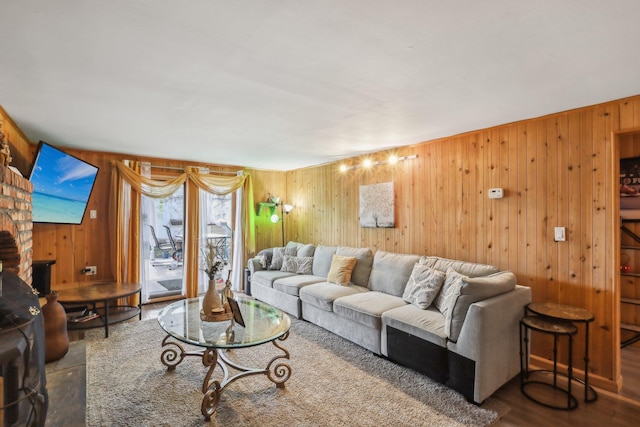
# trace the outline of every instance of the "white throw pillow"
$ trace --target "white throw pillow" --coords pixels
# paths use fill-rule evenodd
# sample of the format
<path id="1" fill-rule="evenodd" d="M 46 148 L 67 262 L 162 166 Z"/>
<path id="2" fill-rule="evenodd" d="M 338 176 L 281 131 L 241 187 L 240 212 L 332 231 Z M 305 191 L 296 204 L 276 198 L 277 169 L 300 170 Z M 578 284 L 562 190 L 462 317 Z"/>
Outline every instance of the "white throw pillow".
<path id="1" fill-rule="evenodd" d="M 282 264 L 281 271 L 302 274 L 311 274 L 312 269 L 313 257 L 297 257 L 288 255 L 284 255 Z"/>
<path id="2" fill-rule="evenodd" d="M 427 309 L 435 299 L 445 280 L 446 275 L 444 272 L 436 270 L 420 264 L 416 263 L 413 268 L 411 275 L 408 281 L 403 294 L 403 300 L 416 306 L 422 309 Z"/>
<path id="3" fill-rule="evenodd" d="M 448 268 L 442 289 L 435 302 L 436 308 L 447 318 L 451 313 L 455 304 L 456 300 L 460 293 L 460 290 L 463 284 L 463 280 L 468 277 L 456 272 L 453 268 Z"/>
<path id="4" fill-rule="evenodd" d="M 297 258 L 289 255 L 284 255 L 282 264 L 281 271 L 288 272 L 296 273 L 298 267 Z"/>
<path id="5" fill-rule="evenodd" d="M 297 257 L 297 268 L 296 273 L 301 274 L 308 274 L 306 275 L 312 274 L 313 257 L 304 257 L 301 256 Z"/>

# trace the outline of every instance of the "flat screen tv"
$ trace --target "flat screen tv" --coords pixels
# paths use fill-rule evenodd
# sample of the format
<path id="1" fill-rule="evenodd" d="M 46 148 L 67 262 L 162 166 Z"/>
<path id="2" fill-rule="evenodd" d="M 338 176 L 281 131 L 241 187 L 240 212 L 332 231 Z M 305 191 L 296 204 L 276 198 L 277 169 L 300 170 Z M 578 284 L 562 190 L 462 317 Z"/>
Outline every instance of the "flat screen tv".
<path id="1" fill-rule="evenodd" d="M 81 224 L 85 213 L 98 171 L 98 168 L 74 156 L 68 154 L 46 143 L 41 141 L 32 167 L 29 180 L 33 183 L 32 208 L 33 223 Z"/>

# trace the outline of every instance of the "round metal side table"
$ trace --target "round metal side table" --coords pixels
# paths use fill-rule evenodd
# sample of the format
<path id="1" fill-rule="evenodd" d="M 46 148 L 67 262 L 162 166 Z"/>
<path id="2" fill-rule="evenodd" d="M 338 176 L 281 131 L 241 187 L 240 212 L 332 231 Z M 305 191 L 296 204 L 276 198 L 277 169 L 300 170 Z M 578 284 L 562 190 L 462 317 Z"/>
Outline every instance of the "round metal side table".
<path id="1" fill-rule="evenodd" d="M 571 392 L 572 388 L 573 373 L 572 360 L 573 337 L 577 332 L 577 327 L 571 323 L 553 320 L 540 316 L 525 316 L 520 322 L 520 348 L 521 372 L 520 376 L 521 384 L 521 392 L 532 401 L 542 405 L 553 409 L 572 410 L 578 408 L 578 402 Z M 554 339 L 553 355 L 554 353 L 553 367 L 553 371 L 545 370 L 530 370 L 528 360 L 530 342 L 529 341 L 529 331 L 535 331 L 547 334 L 553 335 Z M 567 395 L 567 401 L 566 406 L 554 405 L 555 404 L 545 402 L 527 392 L 527 386 L 533 384 L 538 384 L 544 386 L 549 386 Z M 559 373 L 557 367 L 557 339 L 564 336 L 568 337 L 568 349 L 569 347 L 567 374 Z M 551 373 L 553 376 L 553 383 L 538 380 L 529 379 L 531 375 L 537 373 Z M 557 379 L 558 375 L 567 377 L 567 387 L 563 388 L 558 385 Z M 523 342 L 525 348 L 523 352 Z"/>
<path id="2" fill-rule="evenodd" d="M 594 319 L 594 315 L 589 311 L 583 308 L 549 302 L 532 302 L 525 307 L 525 315 L 530 313 L 550 319 L 560 321 L 568 322 L 573 324 L 578 323 L 585 323 L 584 374 L 584 381 L 578 378 L 572 378 L 584 385 L 584 399 L 585 403 L 590 403 L 596 401 L 598 396 L 594 388 L 589 385 L 589 325 Z"/>

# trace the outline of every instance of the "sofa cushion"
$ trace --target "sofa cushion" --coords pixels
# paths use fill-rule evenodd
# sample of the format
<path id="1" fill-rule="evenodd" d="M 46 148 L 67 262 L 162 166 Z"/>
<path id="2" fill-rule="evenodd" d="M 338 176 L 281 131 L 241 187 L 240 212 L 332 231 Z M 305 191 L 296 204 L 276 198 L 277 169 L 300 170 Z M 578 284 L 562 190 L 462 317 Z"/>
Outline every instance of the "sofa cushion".
<path id="1" fill-rule="evenodd" d="M 251 277 L 251 282 L 253 286 L 253 284 L 265 286 L 271 288 L 273 287 L 273 282 L 279 279 L 286 277 L 295 276 L 295 273 L 283 272 L 279 270 L 275 271 L 269 270 L 260 270 L 254 272 Z"/>
<path id="2" fill-rule="evenodd" d="M 404 306 L 389 310 L 382 314 L 382 323 L 386 325 L 446 348 L 447 342 L 447 337 L 445 331 L 445 318 L 436 308 L 432 306 L 424 310 L 410 304 L 405 304 Z"/>
<path id="3" fill-rule="evenodd" d="M 357 285 L 351 284 L 348 286 L 343 286 L 325 282 L 308 285 L 300 289 L 299 296 L 302 301 L 317 307 L 323 310 L 331 312 L 333 311 L 333 302 L 338 298 L 364 292 L 368 292 L 368 289 Z"/>
<path id="4" fill-rule="evenodd" d="M 405 287 L 413 269 L 414 264 L 419 261 L 420 257 L 416 255 L 397 254 L 379 250 L 375 255 L 368 285 L 370 290 L 382 292 L 399 297 L 402 297 Z"/>
<path id="5" fill-rule="evenodd" d="M 325 282 L 327 279 L 320 277 L 307 274 L 296 274 L 296 275 L 280 278 L 273 282 L 273 289 L 293 296 L 299 296 L 299 292 L 301 288 L 315 283 Z"/>
<path id="6" fill-rule="evenodd" d="M 420 308 L 425 309 L 429 307 L 435 299 L 444 282 L 446 274 L 444 272 L 427 267 L 427 266 L 416 263 L 413 268 L 411 275 L 408 281 L 402 296 L 403 300 Z"/>
<path id="7" fill-rule="evenodd" d="M 420 258 L 420 263 L 429 267 L 445 272 L 450 268 L 452 268 L 459 273 L 469 277 L 474 277 L 485 276 L 496 273 L 499 271 L 495 266 L 470 262 L 458 260 L 454 260 L 433 256 L 424 256 Z"/>
<path id="8" fill-rule="evenodd" d="M 333 255 L 331 267 L 328 274 L 327 279 L 328 282 L 345 286 L 349 285 L 352 273 L 356 263 L 356 257 L 350 257 L 337 255 Z"/>
<path id="9" fill-rule="evenodd" d="M 380 330 L 382 326 L 381 317 L 385 311 L 405 305 L 404 301 L 398 297 L 379 292 L 372 291 L 350 295 L 336 299 L 333 304 L 333 311 L 337 314 L 341 316 L 352 320 L 369 327 Z"/>
<path id="10" fill-rule="evenodd" d="M 297 256 L 300 257 L 314 257 L 315 247 L 313 244 L 307 244 L 298 248 L 297 252 Z"/>
<path id="11" fill-rule="evenodd" d="M 298 249 L 305 245 L 305 244 L 298 242 L 292 241 L 288 241 L 285 247 L 286 248 L 295 248 L 296 251 L 296 253 Z"/>
<path id="12" fill-rule="evenodd" d="M 313 275 L 324 277 L 326 278 L 330 269 L 333 255 L 337 252 L 337 247 L 331 247 L 320 245 L 318 245 L 314 251 L 314 255 L 312 271 Z"/>
<path id="13" fill-rule="evenodd" d="M 373 263 L 373 254 L 370 248 L 337 247 L 336 255 L 345 256 L 351 256 L 356 258 L 356 263 L 351 276 L 351 282 L 357 285 L 367 287 Z"/>
<path id="14" fill-rule="evenodd" d="M 470 305 L 477 302 L 514 290 L 516 285 L 516 276 L 510 271 L 503 271 L 488 276 L 462 279 L 462 286 L 460 286 L 455 294 L 455 304 L 445 317 L 445 332 L 451 341 L 457 342 L 463 324 Z"/>

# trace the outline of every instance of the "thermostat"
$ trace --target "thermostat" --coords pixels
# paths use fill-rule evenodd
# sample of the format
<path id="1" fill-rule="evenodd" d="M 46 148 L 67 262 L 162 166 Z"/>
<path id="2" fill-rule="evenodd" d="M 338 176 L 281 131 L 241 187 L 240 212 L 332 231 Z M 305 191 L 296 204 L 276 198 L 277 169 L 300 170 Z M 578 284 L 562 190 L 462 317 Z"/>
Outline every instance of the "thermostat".
<path id="1" fill-rule="evenodd" d="M 489 189 L 489 198 L 492 199 L 498 199 L 503 198 L 504 193 L 502 188 L 491 188 L 493 189 Z"/>

